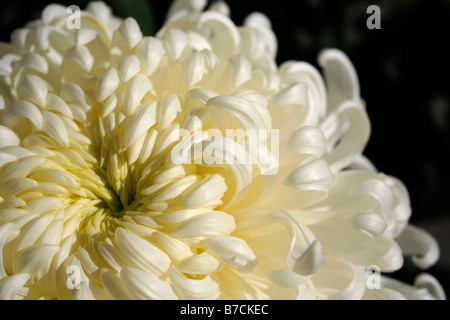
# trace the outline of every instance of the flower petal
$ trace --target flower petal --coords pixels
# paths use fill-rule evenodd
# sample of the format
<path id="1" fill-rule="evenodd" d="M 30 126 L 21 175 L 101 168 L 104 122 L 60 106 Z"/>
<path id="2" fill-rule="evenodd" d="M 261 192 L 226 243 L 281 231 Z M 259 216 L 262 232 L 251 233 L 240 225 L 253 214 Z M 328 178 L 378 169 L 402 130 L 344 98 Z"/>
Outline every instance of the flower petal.
<path id="1" fill-rule="evenodd" d="M 403 255 L 408 256 L 412 256 L 412 260 L 414 264 L 422 269 L 426 269 L 432 266 L 438 261 L 440 254 L 439 245 L 432 235 L 424 230 L 409 224 L 395 240 L 401 247 Z"/>
<path id="2" fill-rule="evenodd" d="M 178 300 L 178 298 L 171 287 L 168 282 L 162 280 L 150 274 L 140 270 L 132 268 L 124 268 L 121 272 L 121 277 L 123 282 L 130 292 L 136 299 L 141 300 Z"/>
<path id="3" fill-rule="evenodd" d="M 220 290 L 219 283 L 209 276 L 207 276 L 200 280 L 190 279 L 181 274 L 176 268 L 172 267 L 170 271 L 170 278 L 178 294 L 182 296 L 184 299 L 201 300 L 212 300 L 217 298 L 220 294 Z"/>

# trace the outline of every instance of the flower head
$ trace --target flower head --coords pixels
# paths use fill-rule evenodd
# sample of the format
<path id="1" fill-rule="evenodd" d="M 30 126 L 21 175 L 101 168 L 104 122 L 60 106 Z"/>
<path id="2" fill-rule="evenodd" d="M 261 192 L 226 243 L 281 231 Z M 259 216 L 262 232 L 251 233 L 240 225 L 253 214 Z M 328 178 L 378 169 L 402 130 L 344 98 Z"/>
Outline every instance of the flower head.
<path id="1" fill-rule="evenodd" d="M 174 1 L 165 24 L 155 37 L 144 37 L 134 19 L 117 19 L 102 2 L 92 2 L 80 16 L 80 29 L 70 28 L 66 7 L 51 4 L 42 12 L 42 18 L 12 33 L 11 42 L 0 46 L 0 297 L 4 299 L 286 299 L 440 298 L 444 294 L 432 276 L 422 276 L 418 284 L 433 289 L 419 289 L 383 277 L 380 288 L 368 288 L 365 267 L 376 265 L 382 273 L 398 270 L 403 264 L 402 252 L 426 269 L 440 256 L 435 240 L 419 229 L 408 225 L 410 209 L 407 191 L 399 180 L 378 172 L 362 154 L 371 129 L 360 95 L 357 76 L 348 58 L 338 50 L 325 50 L 319 58 L 327 83 L 313 66 L 305 62 L 290 61 L 276 66 L 277 41 L 266 16 L 253 12 L 239 28 L 230 20 L 228 7 L 220 1 L 204 11 L 206 1 Z"/>

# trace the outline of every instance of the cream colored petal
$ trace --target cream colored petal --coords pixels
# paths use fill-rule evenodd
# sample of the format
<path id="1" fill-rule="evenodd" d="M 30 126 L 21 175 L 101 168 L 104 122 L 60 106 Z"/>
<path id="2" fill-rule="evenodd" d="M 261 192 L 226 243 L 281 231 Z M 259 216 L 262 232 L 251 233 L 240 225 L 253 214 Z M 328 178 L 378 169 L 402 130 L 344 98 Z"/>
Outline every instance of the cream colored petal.
<path id="1" fill-rule="evenodd" d="M 121 24 L 119 27 L 118 31 L 119 31 L 122 37 L 129 47 L 129 48 L 133 48 L 134 47 L 141 41 L 142 37 L 142 33 L 136 20 L 132 18 L 126 18 Z"/>
<path id="2" fill-rule="evenodd" d="M 15 252 L 19 252 L 23 249 L 29 248 L 34 245 L 39 238 L 50 224 L 54 218 L 49 214 L 47 214 L 34 220 L 23 229 L 20 235 L 17 240 L 15 247 Z"/>
<path id="3" fill-rule="evenodd" d="M 440 256 L 440 251 L 438 243 L 431 234 L 422 229 L 412 225 L 408 225 L 403 231 L 395 240 L 400 245 L 403 255 L 408 256 L 412 256 L 412 260 L 414 264 L 422 269 L 427 269 L 436 263 Z"/>
<path id="4" fill-rule="evenodd" d="M 114 243 L 116 247 L 122 255 L 130 264 L 140 268 L 156 276 L 160 276 L 166 272 L 170 266 L 171 262 L 167 254 L 148 241 L 140 237 L 132 232 L 122 228 L 118 228 L 115 232 Z"/>
<path id="5" fill-rule="evenodd" d="M 50 263 L 55 254 L 60 250 L 59 246 L 49 244 L 41 243 L 33 246 L 29 248 L 24 250 L 17 259 L 16 270 L 17 273 L 27 273 L 31 276 L 36 275 L 43 268 Z"/>
<path id="6" fill-rule="evenodd" d="M 30 277 L 29 273 L 17 273 L 8 277 L 1 279 L 0 282 L 0 300 L 11 300 L 15 299 L 16 295 L 26 284 Z"/>
<path id="7" fill-rule="evenodd" d="M 251 249 L 244 240 L 231 236 L 218 236 L 206 240 L 205 242 L 211 251 L 215 254 L 223 261 L 229 265 L 235 268 L 239 271 L 243 273 L 251 272 L 258 264 L 259 262 L 256 256 Z"/>
<path id="8" fill-rule="evenodd" d="M 175 267 L 172 267 L 170 271 L 170 278 L 178 294 L 185 299 L 200 300 L 212 300 L 217 298 L 220 294 L 220 288 L 219 283 L 209 276 L 207 276 L 200 280 L 190 279 L 181 274 Z"/>
<path id="9" fill-rule="evenodd" d="M 7 127 L 0 125 L 0 147 L 3 147 L 13 145 L 18 145 L 20 141 L 19 137 L 11 130 Z"/>
<path id="10" fill-rule="evenodd" d="M 183 242 L 168 235 L 162 232 L 158 232 L 157 235 L 159 241 L 167 254 L 173 259 L 177 260 L 177 261 L 185 259 L 194 255 L 190 247 Z"/>
<path id="11" fill-rule="evenodd" d="M 199 274 L 206 275 L 216 272 L 220 270 L 222 266 L 220 261 L 207 252 L 203 252 L 203 253 L 189 257 L 180 262 L 177 266 L 178 271 L 185 273 L 197 275 Z"/>
<path id="12" fill-rule="evenodd" d="M 204 9 L 207 4 L 207 0 L 176 0 L 171 3 L 166 18 L 166 23 L 172 20 L 175 20 L 179 18 L 192 12 L 200 12 Z"/>
<path id="13" fill-rule="evenodd" d="M 138 46 L 138 55 L 141 62 L 141 66 L 145 73 L 150 76 L 157 68 L 161 60 L 165 53 L 163 46 L 160 40 L 152 37 L 144 37 Z"/>
<path id="14" fill-rule="evenodd" d="M 179 237 L 205 236 L 224 235 L 228 234 L 234 230 L 236 226 L 235 222 L 232 216 L 228 214 L 223 212 L 218 211 L 211 213 L 207 213 L 195 216 L 185 221 L 173 229 L 170 233 L 172 236 Z"/>
<path id="15" fill-rule="evenodd" d="M 42 131 L 46 133 L 60 144 L 64 146 L 69 146 L 69 138 L 67 129 L 64 123 L 59 116 L 56 115 L 52 112 L 45 111 L 42 111 L 43 120 L 43 124 Z"/>
<path id="16" fill-rule="evenodd" d="M 312 156 L 303 162 L 292 172 L 285 178 L 284 183 L 289 186 L 293 187 L 298 190 L 314 190 L 326 192 L 330 191 L 334 184 L 334 178 L 326 162 L 322 159 L 318 159 Z"/>
<path id="17" fill-rule="evenodd" d="M 191 87 L 198 83 L 203 78 L 207 71 L 205 64 L 205 60 L 202 53 L 194 51 L 183 60 L 183 67 L 184 79 L 187 87 Z"/>
<path id="18" fill-rule="evenodd" d="M 253 104 L 246 100 L 238 97 L 230 96 L 219 96 L 208 99 L 207 106 L 211 113 L 212 123 L 214 127 L 223 130 L 224 133 L 227 128 L 240 128 L 239 121 L 245 129 L 261 129 L 265 128 L 264 124 L 258 111 Z"/>
<path id="19" fill-rule="evenodd" d="M 121 272 L 121 277 L 123 282 L 130 292 L 136 299 L 141 300 L 178 300 L 178 298 L 171 287 L 168 282 L 162 280 L 150 274 L 140 270 L 132 268 L 124 268 Z"/>
<path id="20" fill-rule="evenodd" d="M 31 188 L 37 185 L 38 183 L 34 180 L 26 178 L 12 178 L 14 179 L 10 179 L 6 182 L 0 185 L 0 194 L 4 197 L 11 197 L 21 192 Z"/>
<path id="21" fill-rule="evenodd" d="M 144 134 L 156 123 L 156 117 L 157 105 L 156 101 L 148 101 L 135 111 L 131 116 L 123 131 L 122 142 L 122 147 L 125 149 L 129 147 L 133 144 Z"/>
<path id="22" fill-rule="evenodd" d="M 11 231 L 12 231 L 14 226 L 13 223 L 7 223 L 0 225 L 0 279 L 7 277 L 7 275 L 5 271 L 3 253 L 3 248 L 6 243 L 10 240 Z"/>
<path id="23" fill-rule="evenodd" d="M 126 88 L 125 99 L 123 108 L 123 112 L 125 116 L 129 116 L 133 114 L 138 106 L 138 105 L 142 99 L 148 92 L 152 92 L 153 90 L 152 84 L 148 78 L 142 74 L 138 73 L 133 79 L 130 85 Z"/>
<path id="24" fill-rule="evenodd" d="M 324 135 L 322 131 L 318 128 L 310 126 L 305 126 L 297 130 L 292 133 L 287 143 L 287 147 L 296 152 L 301 154 L 312 155 L 319 158 L 325 153 L 326 147 L 326 140 Z"/>
<path id="25" fill-rule="evenodd" d="M 49 84 L 40 77 L 36 75 L 30 74 L 26 74 L 19 84 L 18 91 L 19 97 L 24 100 L 28 100 L 28 101 L 37 105 L 41 107 L 45 107 L 45 104 L 47 93 L 49 90 Z"/>
<path id="26" fill-rule="evenodd" d="M 340 258 L 331 256 L 325 256 L 325 263 L 311 279 L 316 289 L 317 293 L 320 299 L 341 300 L 357 300 L 362 298 L 366 289 L 366 277 L 362 270 Z"/>
<path id="27" fill-rule="evenodd" d="M 359 103 L 349 102 L 345 102 L 337 108 L 338 114 L 344 119 L 340 121 L 340 126 L 348 125 L 348 129 L 344 132 L 337 135 L 334 139 L 338 138 L 340 140 L 338 144 L 331 149 L 324 157 L 330 164 L 330 167 L 333 172 L 336 172 L 351 164 L 356 157 L 362 152 L 369 138 L 371 129 L 367 114 L 363 107 Z"/>
<path id="28" fill-rule="evenodd" d="M 326 82 L 328 91 L 328 108 L 331 112 L 333 110 L 345 101 L 351 100 L 356 101 L 358 100 L 360 95 L 358 78 L 355 70 L 349 59 L 342 51 L 335 49 L 328 49 L 330 50 L 325 50 L 320 53 L 318 59 L 319 65 L 324 69 Z"/>
<path id="29" fill-rule="evenodd" d="M 65 61 L 67 59 L 73 60 L 76 64 L 77 62 L 78 66 L 82 68 L 84 72 L 88 72 L 92 69 L 94 62 L 94 57 L 86 46 L 81 46 L 79 47 L 75 47 L 65 52 L 64 57 Z"/>
<path id="30" fill-rule="evenodd" d="M 381 284 L 383 288 L 387 288 L 395 291 L 403 295 L 406 299 L 411 300 L 446 300 L 446 295 L 438 281 L 432 276 L 425 273 L 423 273 L 416 277 L 414 282 L 414 286 L 401 282 L 401 281 L 384 276 L 381 277 Z"/>
<path id="31" fill-rule="evenodd" d="M 382 236 L 374 242 L 358 251 L 346 256 L 348 260 L 361 265 L 376 265 L 380 268 L 382 272 L 392 272 L 400 269 L 403 265 L 403 258 L 401 248 L 395 241 L 388 237 Z"/>
<path id="32" fill-rule="evenodd" d="M 135 55 L 129 55 L 131 56 L 127 56 L 122 60 L 120 61 L 118 65 L 118 69 L 122 83 L 125 83 L 134 76 L 141 70 L 140 62 L 137 56 Z"/>
<path id="33" fill-rule="evenodd" d="M 207 11 L 201 15 L 197 21 L 198 30 L 208 40 L 215 51 L 221 59 L 226 59 L 235 54 L 239 45 L 239 34 L 237 28 L 229 18 L 217 12 L 211 11 Z"/>
<path id="34" fill-rule="evenodd" d="M 161 39 L 167 53 L 171 60 L 174 61 L 179 59 L 183 53 L 183 52 L 188 44 L 188 40 L 187 36 L 185 32 L 179 29 L 173 28 L 167 30 L 164 35 L 162 39 Z"/>
<path id="35" fill-rule="evenodd" d="M 31 53 L 25 54 L 19 62 L 17 66 L 17 68 L 23 67 L 27 67 L 35 70 L 41 73 L 46 74 L 48 71 L 48 62 L 42 55 L 32 52 Z"/>
<path id="36" fill-rule="evenodd" d="M 101 276 L 102 283 L 105 288 L 115 299 L 120 300 L 130 300 L 135 299 L 128 290 L 123 281 L 121 275 L 115 272 L 102 268 L 100 278 Z"/>
<path id="37" fill-rule="evenodd" d="M 179 96 L 174 94 L 169 94 L 163 99 L 160 105 L 159 110 L 159 126 L 161 130 L 165 130 L 175 119 L 182 110 Z"/>
<path id="38" fill-rule="evenodd" d="M 225 179 L 221 175 L 215 174 L 208 176 L 206 178 L 191 190 L 181 199 L 180 204 L 181 207 L 189 208 L 196 207 L 202 207 L 218 203 L 221 199 L 227 189 L 227 185 L 225 183 Z"/>
<path id="39" fill-rule="evenodd" d="M 97 83 L 96 89 L 97 91 L 97 99 L 98 101 L 102 101 L 106 99 L 112 95 L 117 89 L 119 85 L 120 81 L 117 71 L 115 68 L 111 68 L 100 77 Z"/>

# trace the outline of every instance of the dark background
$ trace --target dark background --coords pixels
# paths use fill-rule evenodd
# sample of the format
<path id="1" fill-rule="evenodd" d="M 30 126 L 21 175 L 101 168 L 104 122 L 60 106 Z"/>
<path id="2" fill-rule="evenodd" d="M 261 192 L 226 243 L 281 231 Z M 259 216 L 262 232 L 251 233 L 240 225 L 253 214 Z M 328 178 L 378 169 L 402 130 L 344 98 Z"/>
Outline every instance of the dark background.
<path id="1" fill-rule="evenodd" d="M 450 208 L 448 204 L 450 193 L 449 117 L 450 93 L 449 89 L 450 53 L 448 46 L 450 35 L 450 0 L 390 0 L 359 1 L 349 0 L 332 1 L 316 0 L 293 1 L 281 0 L 227 0 L 231 10 L 231 17 L 237 25 L 241 25 L 245 16 L 254 11 L 260 11 L 269 17 L 278 40 L 277 62 L 281 63 L 287 60 L 304 60 L 317 66 L 317 53 L 324 48 L 334 47 L 343 50 L 354 63 L 361 85 L 361 95 L 367 103 L 367 109 L 372 125 L 372 134 L 365 153 L 381 172 L 400 178 L 406 185 L 410 194 L 413 211 L 411 222 L 424 228 L 434 235 L 441 245 L 441 260 L 428 271 L 439 279 L 448 294 L 450 293 Z M 145 35 L 152 35 L 163 23 L 170 1 L 154 0 L 112 0 L 107 2 L 113 9 L 115 15 L 123 17 L 131 16 L 136 17 Z M 3 2 L 0 6 L 0 41 L 8 41 L 12 31 L 31 20 L 39 18 L 41 10 L 51 1 L 17 1 Z M 381 10 L 381 29 L 369 30 L 365 24 L 370 14 L 366 13 L 368 5 L 378 5 Z M 393 275 L 410 283 L 420 271 L 406 259 L 405 267 Z M 87 1 L 58 1 L 66 6 L 74 4 L 84 9 Z"/>

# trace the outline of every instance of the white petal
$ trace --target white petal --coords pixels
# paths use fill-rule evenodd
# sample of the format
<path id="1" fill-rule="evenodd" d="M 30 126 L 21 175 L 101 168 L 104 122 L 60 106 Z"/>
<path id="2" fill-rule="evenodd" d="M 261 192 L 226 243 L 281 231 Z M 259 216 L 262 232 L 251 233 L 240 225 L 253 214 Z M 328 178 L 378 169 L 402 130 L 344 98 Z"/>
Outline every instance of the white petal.
<path id="1" fill-rule="evenodd" d="M 217 96 L 208 100 L 207 105 L 211 113 L 212 121 L 214 127 L 220 129 L 224 132 L 226 128 L 232 128 L 241 127 L 237 124 L 233 124 L 233 120 L 235 119 L 240 121 L 245 129 L 262 129 L 266 127 L 258 111 L 252 103 L 244 99 L 232 96 Z M 232 118 L 229 118 L 231 114 Z"/>
<path id="2" fill-rule="evenodd" d="M 111 68 L 100 77 L 97 83 L 97 99 L 98 101 L 102 101 L 106 99 L 113 94 L 118 87 L 120 82 L 120 80 L 116 69 L 115 68 Z"/>
<path id="3" fill-rule="evenodd" d="M 22 99 L 27 100 L 41 107 L 45 107 L 46 98 L 49 87 L 46 81 L 36 75 L 31 74 L 27 74 L 21 81 L 18 88 L 19 97 Z"/>
<path id="4" fill-rule="evenodd" d="M 197 22 L 200 33 L 206 37 L 215 51 L 221 59 L 226 59 L 235 54 L 239 45 L 239 33 L 237 28 L 229 18 L 215 11 L 205 11 L 200 17 Z"/>
<path id="5" fill-rule="evenodd" d="M 48 71 L 48 63 L 46 59 L 43 56 L 33 52 L 24 55 L 17 65 L 17 68 L 24 67 L 28 67 L 37 71 L 41 73 L 46 74 Z"/>
<path id="6" fill-rule="evenodd" d="M 157 105 L 156 101 L 148 101 L 133 113 L 130 119 L 126 125 L 123 132 L 122 143 L 123 148 L 125 149 L 132 145 L 145 133 L 156 123 L 156 115 Z"/>
<path id="7" fill-rule="evenodd" d="M 77 190 L 81 187 L 75 178 L 69 172 L 57 169 L 43 169 L 34 173 L 29 177 L 37 181 L 43 182 L 47 181 L 48 182 L 53 182 L 69 189 Z"/>
<path id="8" fill-rule="evenodd" d="M 0 181 L 4 182 L 10 179 L 14 178 L 25 177 L 34 169 L 44 163 L 46 159 L 41 157 L 35 156 L 29 156 L 17 160 L 7 167 L 0 175 Z"/>
<path id="9" fill-rule="evenodd" d="M 19 137 L 11 130 L 8 128 L 2 125 L 0 125 L 0 148 L 7 146 L 14 145 L 18 145 L 20 141 Z"/>
<path id="10" fill-rule="evenodd" d="M 227 188 L 225 180 L 222 176 L 218 174 L 208 176 L 180 200 L 180 206 L 187 208 L 208 206 L 208 205 L 217 203 L 223 196 Z"/>
<path id="11" fill-rule="evenodd" d="M 181 17 L 190 13 L 196 12 L 200 12 L 204 9 L 207 4 L 207 0 L 176 0 L 171 3 L 166 17 L 166 21 L 175 20 Z"/>
<path id="12" fill-rule="evenodd" d="M 157 235 L 159 241 L 167 254 L 173 259 L 178 260 L 182 260 L 192 256 L 193 253 L 190 247 L 183 242 L 168 235 L 162 232 L 158 232 Z"/>
<path id="13" fill-rule="evenodd" d="M 46 6 L 42 12 L 42 16 L 41 14 L 42 19 L 45 24 L 52 24 L 53 20 L 67 14 L 66 11 L 67 8 L 59 4 L 51 4 Z"/>
<path id="14" fill-rule="evenodd" d="M 298 167 L 285 178 L 284 183 L 289 186 L 293 187 L 298 190 L 314 190 L 326 192 L 329 192 L 334 185 L 334 178 L 326 162 L 322 159 L 318 159 L 313 156 L 311 156 L 300 164 Z"/>
<path id="15" fill-rule="evenodd" d="M 17 273 L 1 280 L 0 281 L 0 300 L 13 300 L 20 289 L 24 287 L 30 277 L 29 273 Z"/>
<path id="16" fill-rule="evenodd" d="M 63 83 L 60 93 L 60 97 L 68 104 L 72 104 L 81 111 L 86 112 L 90 110 L 90 106 L 88 104 L 86 99 L 86 95 L 83 89 L 78 85 L 74 83 Z M 73 108 L 71 112 L 74 112 Z"/>
<path id="17" fill-rule="evenodd" d="M 125 285 L 122 278 L 118 273 L 102 268 L 101 271 L 101 279 L 102 283 L 105 288 L 115 299 L 120 300 L 129 300 L 133 299 L 133 297 Z"/>
<path id="18" fill-rule="evenodd" d="M 89 43 L 94 40 L 97 37 L 98 33 L 93 29 L 84 27 L 79 29 L 78 28 L 76 35 L 76 47 L 80 47 L 85 45 Z"/>
<path id="19" fill-rule="evenodd" d="M 376 239 L 382 235 L 388 226 L 382 216 L 374 212 L 366 211 L 368 212 L 360 212 L 352 216 L 352 217 L 348 222 L 352 227 L 359 231 L 362 231 L 373 239 Z"/>
<path id="20" fill-rule="evenodd" d="M 414 264 L 422 269 L 426 269 L 432 266 L 438 261 L 440 254 L 439 245 L 432 235 L 424 230 L 409 224 L 400 235 L 395 240 L 400 245 L 403 255 L 408 256 L 412 256 L 412 260 Z"/>
<path id="21" fill-rule="evenodd" d="M 180 58 L 185 48 L 188 44 L 188 40 L 187 35 L 181 29 L 170 28 L 164 35 L 162 40 L 167 53 L 172 61 L 176 60 Z"/>
<path id="22" fill-rule="evenodd" d="M 239 55 L 238 55 L 231 57 L 229 60 L 231 64 L 232 68 L 232 69 L 234 84 L 237 87 L 249 80 L 251 79 L 252 73 L 252 64 L 248 59 L 243 56 Z"/>
<path id="23" fill-rule="evenodd" d="M 207 71 L 205 64 L 205 60 L 202 53 L 193 51 L 195 52 L 192 53 L 183 60 L 183 67 L 184 79 L 187 87 L 191 87 L 198 83 L 203 77 Z"/>
<path id="24" fill-rule="evenodd" d="M 441 285 L 436 278 L 429 274 L 423 273 L 421 273 L 414 281 L 414 285 L 420 288 L 424 288 L 428 290 L 437 300 L 446 300 L 446 295 L 444 290 Z"/>
<path id="25" fill-rule="evenodd" d="M 161 130 L 165 130 L 172 122 L 178 115 L 182 111 L 180 99 L 178 95 L 172 94 L 168 94 L 163 100 L 160 105 L 159 112 L 159 126 Z"/>
<path id="26" fill-rule="evenodd" d="M 207 275 L 218 271 L 221 269 L 221 265 L 220 261 L 207 252 L 203 252 L 203 253 L 190 257 L 184 260 L 177 265 L 177 268 L 180 272 L 192 274 L 202 274 Z"/>
<path id="27" fill-rule="evenodd" d="M 140 66 L 140 62 L 137 56 L 135 55 L 131 55 L 126 57 L 121 61 L 120 62 L 118 66 L 118 70 L 120 75 L 120 77 L 123 83 L 127 82 L 130 79 L 135 75 L 141 70 Z"/>
<path id="28" fill-rule="evenodd" d="M 336 111 L 340 118 L 339 123 L 339 130 L 332 138 L 327 136 L 327 138 L 333 145 L 337 139 L 340 142 L 335 146 L 329 146 L 333 148 L 324 157 L 330 164 L 331 172 L 336 172 L 351 164 L 356 157 L 361 153 L 366 145 L 370 135 L 370 123 L 366 112 L 360 103 L 350 102 L 345 102 L 336 109 Z"/>
<path id="29" fill-rule="evenodd" d="M 136 109 L 138 105 L 144 96 L 149 92 L 153 91 L 152 85 L 150 81 L 147 77 L 142 74 L 137 74 L 133 79 L 130 85 L 126 88 L 125 99 L 123 108 L 123 112 L 126 116 L 130 116 Z"/>
<path id="30" fill-rule="evenodd" d="M 83 70 L 84 72 L 88 72 L 91 70 L 94 63 L 94 57 L 86 46 L 82 46 L 78 47 L 74 47 L 71 49 L 65 52 L 64 57 L 65 60 L 68 59 L 72 60 L 78 64 Z M 63 64 L 65 63 L 64 61 Z"/>
<path id="31" fill-rule="evenodd" d="M 220 288 L 219 284 L 215 280 L 208 276 L 200 280 L 189 279 L 181 274 L 177 269 L 173 267 L 170 271 L 170 277 L 175 288 L 178 293 L 185 299 L 200 300 L 204 299 L 209 300 L 213 300 L 217 298 L 220 294 Z"/>
<path id="32" fill-rule="evenodd" d="M 133 48 L 134 47 L 141 41 L 142 37 L 142 33 L 136 20 L 132 18 L 126 18 L 121 24 L 118 30 L 129 47 L 129 48 Z"/>
<path id="33" fill-rule="evenodd" d="M 223 261 L 243 273 L 251 272 L 258 264 L 259 262 L 255 254 L 254 253 L 244 240 L 231 236 L 218 236 L 206 240 L 205 242 L 209 249 L 215 254 Z"/>
<path id="34" fill-rule="evenodd" d="M 312 279 L 318 295 L 326 299 L 341 300 L 358 300 L 362 298 L 366 289 L 366 276 L 362 270 L 344 260 L 331 256 L 325 256 L 325 264 L 313 275 Z"/>
<path id="35" fill-rule="evenodd" d="M 59 116 L 55 115 L 53 112 L 49 112 L 44 110 L 42 114 L 44 121 L 42 131 L 46 133 L 60 144 L 64 146 L 69 146 L 69 139 L 67 129 L 64 123 Z"/>
<path id="36" fill-rule="evenodd" d="M 173 229 L 170 233 L 172 236 L 179 237 L 201 236 L 216 235 L 227 235 L 235 229 L 236 225 L 234 220 L 232 216 L 223 212 L 218 211 L 211 213 L 207 213 L 195 216 L 185 221 Z"/>
<path id="37" fill-rule="evenodd" d="M 7 277 L 7 275 L 4 268 L 3 253 L 3 249 L 4 245 L 8 242 L 10 235 L 11 231 L 12 231 L 14 226 L 13 223 L 7 223 L 0 226 L 0 279 Z"/>
<path id="38" fill-rule="evenodd" d="M 151 75 L 157 68 L 162 58 L 165 53 L 165 51 L 161 43 L 158 39 L 151 37 L 144 37 L 138 47 L 138 52 L 141 63 L 142 68 L 147 75 Z"/>
<path id="39" fill-rule="evenodd" d="M 121 272 L 121 276 L 125 285 L 134 297 L 139 300 L 178 300 L 178 298 L 171 287 L 168 282 L 161 280 L 154 276 L 143 271 L 137 269 L 131 268 L 124 268 Z"/>
<path id="40" fill-rule="evenodd" d="M 174 199 L 184 192 L 185 191 L 194 184 L 196 183 L 199 178 L 195 175 L 189 175 L 178 180 L 169 185 L 169 187 L 165 189 L 152 200 L 155 202 L 159 202 Z"/>
<path id="41" fill-rule="evenodd" d="M 324 68 L 325 75 L 328 91 L 328 100 L 329 110 L 331 111 L 345 101 L 350 100 L 357 101 L 360 95 L 359 88 L 359 83 L 356 71 L 349 59 L 342 51 L 334 49 L 329 50 L 324 50 L 319 54 L 318 61 L 322 68 Z"/>
<path id="42" fill-rule="evenodd" d="M 12 178 L 14 179 L 10 179 L 6 182 L 0 185 L 0 194 L 4 197 L 11 197 L 19 193 L 37 185 L 37 182 L 34 180 L 26 178 Z"/>
<path id="43" fill-rule="evenodd" d="M 27 273 L 32 276 L 36 275 L 44 266 L 48 265 L 55 254 L 60 250 L 59 246 L 49 244 L 41 243 L 33 246 L 29 248 L 24 250 L 19 256 L 17 260 L 16 272 L 21 273 Z"/>
<path id="44" fill-rule="evenodd" d="M 49 225 L 52 221 L 53 217 L 49 214 L 40 217 L 34 220 L 30 223 L 22 231 L 18 239 L 17 240 L 15 248 L 16 252 L 18 252 L 31 246 L 35 243 L 44 232 Z"/>
<path id="45" fill-rule="evenodd" d="M 292 133 L 288 141 L 288 147 L 294 151 L 301 154 L 312 155 L 319 158 L 325 153 L 326 144 L 326 140 L 324 135 L 322 131 L 315 127 L 305 126 Z"/>
<path id="46" fill-rule="evenodd" d="M 128 262 L 156 276 L 160 276 L 167 271 L 171 263 L 171 261 L 167 254 L 146 240 L 132 232 L 122 228 L 116 228 L 114 242 L 117 248 Z"/>

